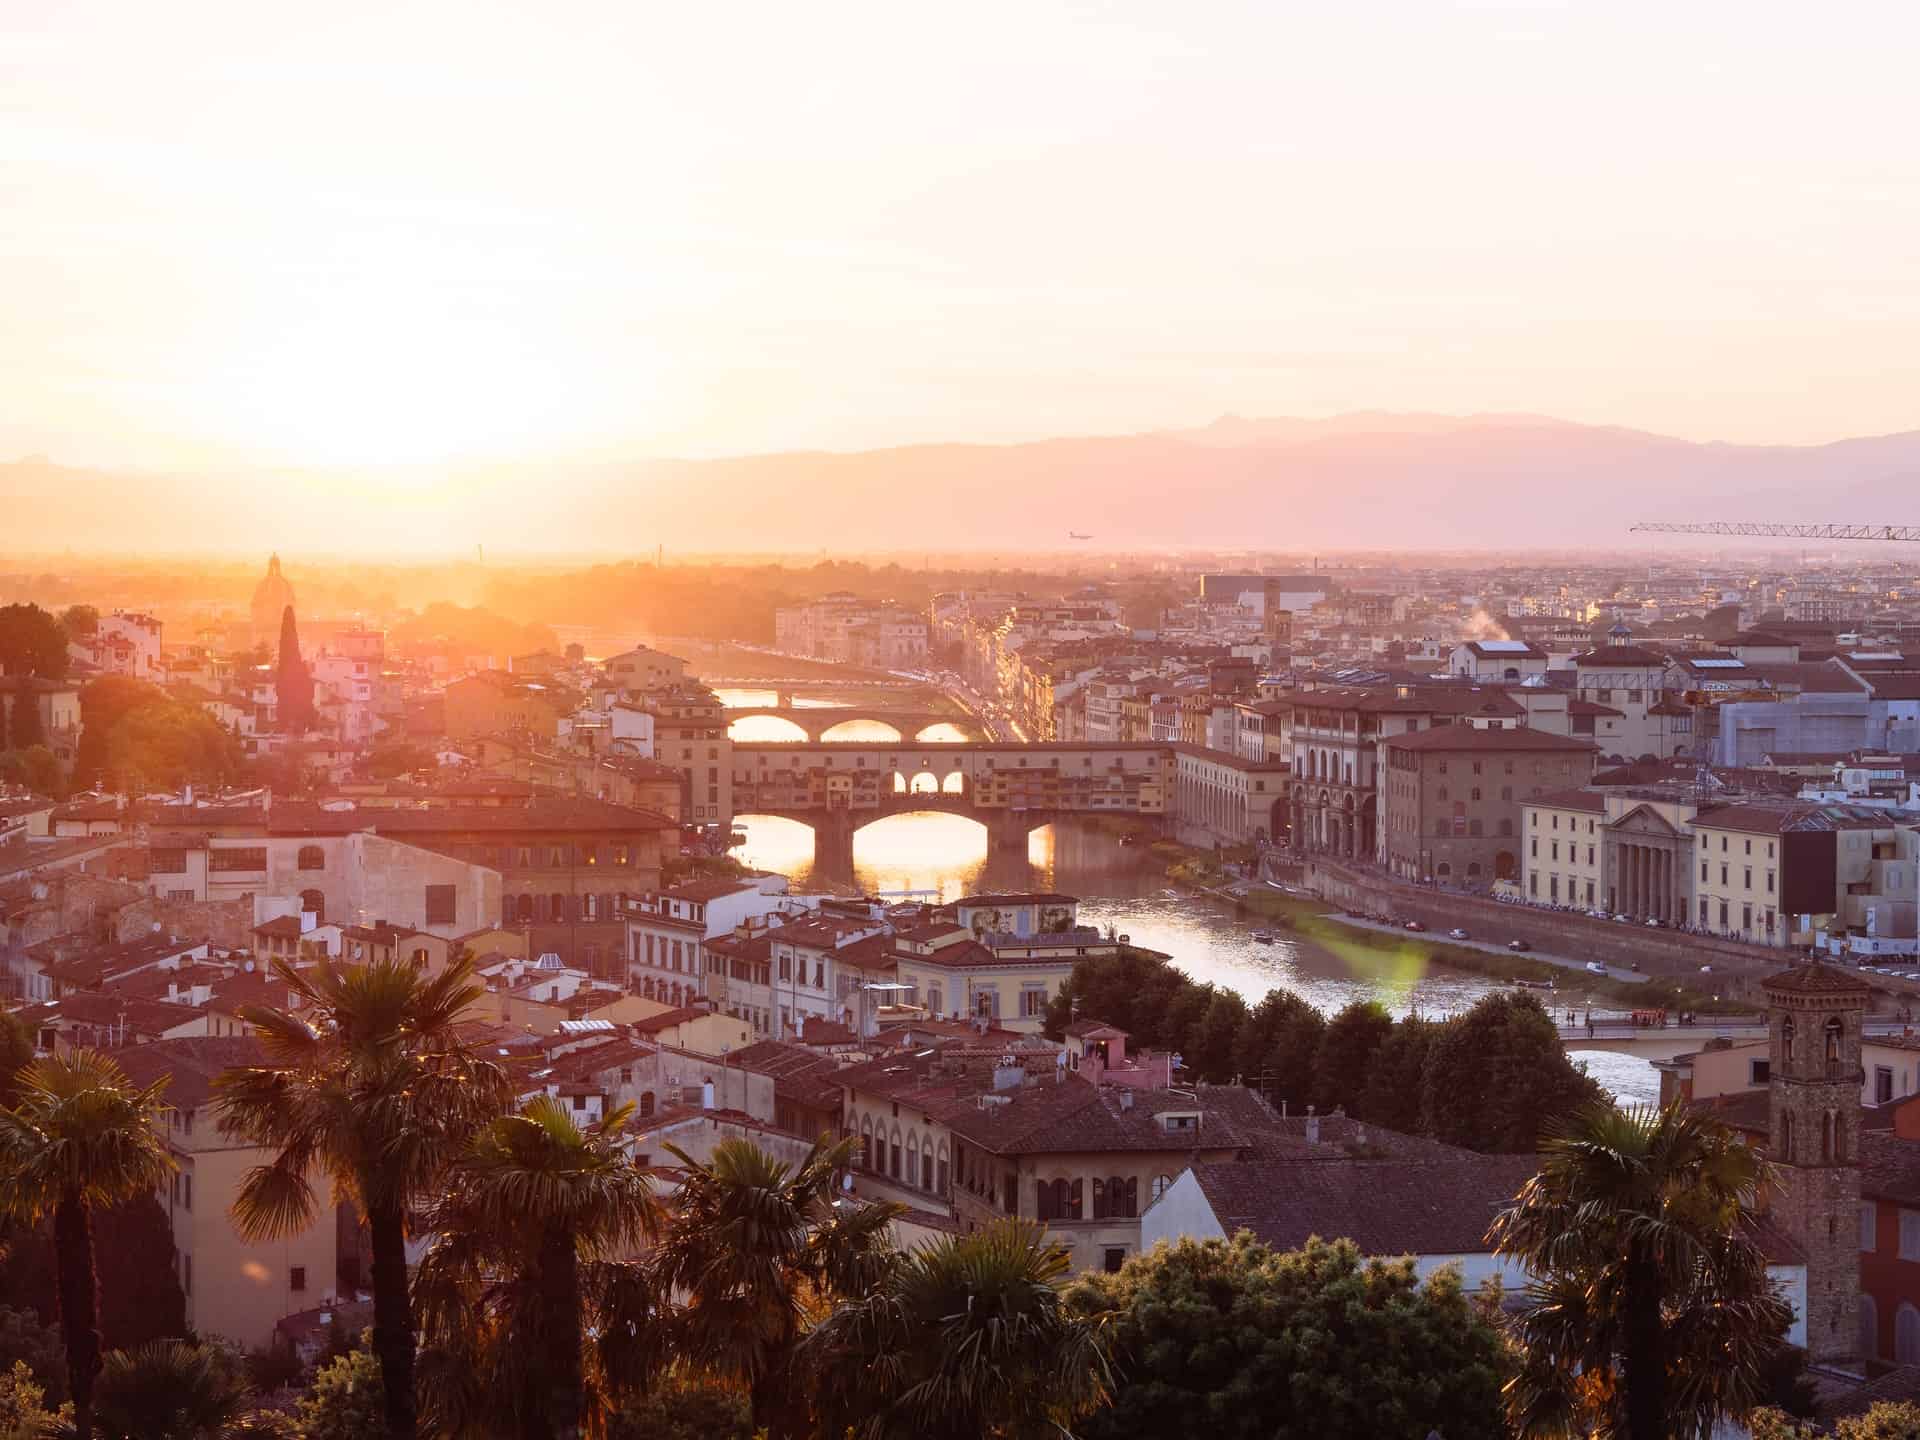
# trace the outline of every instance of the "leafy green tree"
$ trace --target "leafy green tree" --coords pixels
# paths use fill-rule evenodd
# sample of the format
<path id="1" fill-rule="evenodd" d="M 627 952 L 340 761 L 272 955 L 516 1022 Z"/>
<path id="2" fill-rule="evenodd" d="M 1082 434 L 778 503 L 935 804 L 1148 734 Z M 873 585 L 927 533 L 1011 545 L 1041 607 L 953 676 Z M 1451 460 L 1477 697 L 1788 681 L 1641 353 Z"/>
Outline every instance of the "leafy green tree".
<path id="1" fill-rule="evenodd" d="M 318 1370 L 309 1392 L 298 1404 L 299 1428 L 304 1440 L 394 1440 L 380 1361 L 363 1345 Z"/>
<path id="2" fill-rule="evenodd" d="M 415 1436 L 414 1323 L 405 1256 L 408 1215 L 432 1198 L 447 1167 L 481 1126 L 505 1108 L 512 1088 L 504 1072 L 461 1039 L 459 1023 L 482 992 L 469 957 L 461 957 L 430 978 L 402 960 L 354 967 L 323 962 L 307 970 L 276 959 L 274 979 L 302 1000 L 300 1013 L 250 1006 L 244 1013 L 266 1053 L 265 1065 L 229 1070 L 215 1081 L 224 1128 L 274 1152 L 272 1160 L 247 1172 L 233 1205 L 233 1220 L 243 1237 L 258 1241 L 299 1233 L 319 1216 L 314 1176 L 327 1174 L 336 1194 L 352 1198 L 367 1218 L 372 1243 L 373 1343 L 385 1379 L 386 1425 L 395 1440 Z"/>
<path id="3" fill-rule="evenodd" d="M 155 1194 L 142 1192 L 117 1204 L 95 1208 L 91 1218 L 96 1267 L 113 1281 L 99 1296 L 97 1319 L 103 1350 L 125 1349 L 186 1334 L 185 1297 L 180 1284 L 170 1219 Z M 58 1255 L 51 1217 L 36 1227 L 23 1229 L 0 1256 L 0 1293 L 16 1297 L 49 1319 L 58 1313 Z"/>
<path id="4" fill-rule="evenodd" d="M 746 1394 L 736 1387 L 675 1372 L 644 1395 L 630 1397 L 607 1419 L 605 1440 L 752 1440 L 751 1408 Z"/>
<path id="5" fill-rule="evenodd" d="M 1375 1052 L 1357 1105 L 1349 1107 L 1358 1118 L 1405 1134 L 1420 1134 L 1423 1123 L 1423 1089 L 1427 1057 L 1442 1024 L 1412 1014 L 1396 1023 Z"/>
<path id="6" fill-rule="evenodd" d="M 1248 1009 L 1243 999 L 1234 991 L 1216 990 L 1211 993 L 1204 1010 L 1178 1048 L 1188 1071 L 1210 1081 L 1223 1082 L 1232 1080 L 1236 1073 L 1234 1062 L 1238 1035 L 1248 1020 Z"/>
<path id="7" fill-rule="evenodd" d="M 1704 1437 L 1720 1417 L 1742 1415 L 1765 1396 L 1771 1365 L 1792 1314 L 1771 1283 L 1753 1228 L 1755 1198 L 1771 1174 L 1765 1161 L 1723 1125 L 1681 1103 L 1621 1110 L 1604 1101 L 1585 1107 L 1552 1131 L 1543 1148 L 1542 1169 L 1491 1227 L 1497 1253 L 1518 1259 L 1538 1279 L 1512 1328 L 1526 1358 L 1509 1391 L 1513 1421 L 1522 1436 L 1558 1436 L 1583 1427 L 1627 1440 L 1665 1440 L 1677 1430 Z"/>
<path id="8" fill-rule="evenodd" d="M 44 746 L 45 735 L 38 695 L 29 685 L 17 683 L 13 690 L 8 711 L 7 748 L 23 752 L 33 748 Z"/>
<path id="9" fill-rule="evenodd" d="M 50 748 L 40 743 L 25 750 L 0 751 L 0 780 L 21 786 L 36 795 L 61 798 L 67 793 L 65 778 L 58 760 Z"/>
<path id="10" fill-rule="evenodd" d="M 137 709 L 166 701 L 167 697 L 157 686 L 127 676 L 103 676 L 86 684 L 80 691 L 82 729 L 75 761 L 75 781 L 84 788 L 97 782 L 110 769 L 109 737 L 120 722 Z"/>
<path id="11" fill-rule="evenodd" d="M 1315 1102 L 1321 1111 L 1328 1112 L 1343 1107 L 1352 1113 L 1358 1111 L 1376 1056 L 1393 1031 L 1394 1021 L 1378 1001 L 1355 1000 L 1338 1012 L 1326 1027 L 1315 1057 Z"/>
<path id="12" fill-rule="evenodd" d="M 34 676 L 56 680 L 65 678 L 69 665 L 67 633 L 55 617 L 40 607 L 29 603 L 16 603 L 0 607 L 0 673 L 12 676 Z"/>
<path id="13" fill-rule="evenodd" d="M 669 1145 L 684 1174 L 658 1243 L 647 1258 L 651 1292 L 628 1301 L 648 1309 L 631 1327 L 614 1322 L 602 1333 L 601 1362 L 609 1376 L 645 1375 L 662 1347 L 699 1371 L 742 1386 L 749 1396 L 754 1428 L 782 1440 L 805 1434 L 804 1377 L 794 1362 L 808 1304 L 869 1293 L 887 1265 L 891 1221 L 904 1207 L 879 1203 L 853 1208 L 837 1205 L 836 1175 L 850 1164 L 855 1140 L 813 1147 L 798 1166 L 787 1165 L 744 1140 L 722 1140 L 704 1165 Z"/>
<path id="14" fill-rule="evenodd" d="M 1556 1027 L 1533 995 L 1498 991 L 1483 997 L 1466 1012 L 1443 1022 L 1428 1051 L 1422 1083 L 1422 1131 L 1436 1139 L 1487 1153 L 1531 1153 L 1552 1124 L 1584 1106 L 1605 1100 L 1604 1091 L 1568 1058 Z"/>
<path id="15" fill-rule="evenodd" d="M 57 1331 L 45 1324 L 34 1310 L 0 1306 L 0 1372 L 9 1371 L 15 1363 L 26 1363 L 36 1384 L 42 1387 L 46 1403 L 56 1407 L 65 1402 L 69 1393 L 64 1348 Z"/>
<path id="16" fill-rule="evenodd" d="M 1311 1241 L 1301 1251 L 1275 1252 L 1243 1231 L 1231 1240 L 1181 1241 L 1132 1258 L 1117 1275 L 1086 1274 L 1066 1294 L 1073 1312 L 1106 1321 L 1119 1375 L 1111 1407 L 1092 1414 L 1078 1433 L 1088 1440 L 1187 1440 L 1370 1440 L 1386 1436 L 1421 1437 L 1436 1429 L 1449 1440 L 1503 1440 L 1508 1432 L 1500 1393 L 1507 1359 L 1499 1335 L 1465 1300 L 1455 1271 L 1442 1270 L 1421 1284 L 1410 1260 L 1364 1261 L 1351 1241 Z"/>
<path id="17" fill-rule="evenodd" d="M 578 1435 L 591 1407 L 597 1417 L 604 1401 L 584 1368 L 584 1327 L 590 1317 L 601 1327 L 595 1266 L 630 1250 L 658 1229 L 659 1210 L 647 1175 L 630 1162 L 621 1143 L 634 1109 L 629 1103 L 583 1130 L 559 1101 L 543 1096 L 483 1127 L 449 1169 L 445 1192 L 430 1210 L 426 1227 L 438 1237 L 419 1267 L 413 1294 L 424 1333 L 465 1359 L 455 1383 L 427 1387 L 429 1410 L 440 1412 L 442 1434 L 497 1434 L 507 1420 L 524 1440 L 551 1440 Z M 457 1378 L 443 1367 L 440 1379 Z"/>
<path id="18" fill-rule="evenodd" d="M 62 611 L 59 618 L 62 629 L 70 639 L 77 640 L 93 635 L 98 631 L 99 613 L 95 606 L 84 604 L 74 604 Z"/>
<path id="19" fill-rule="evenodd" d="M 221 784 L 240 775 L 241 757 L 237 740 L 204 711 L 191 703 L 166 698 L 142 705 L 122 717 L 108 734 L 106 759 L 109 770 L 130 788 L 140 785 L 171 789 L 187 784 Z"/>
<path id="20" fill-rule="evenodd" d="M 1252 1011 L 1236 1049 L 1236 1067 L 1248 1085 L 1258 1084 L 1276 1105 L 1285 1103 L 1293 1114 L 1302 1114 L 1317 1094 L 1317 1062 L 1326 1025 L 1325 1016 L 1298 995 L 1278 988 L 1269 991 Z"/>
<path id="21" fill-rule="evenodd" d="M 47 1435 L 60 1433 L 72 1419 L 71 1405 L 58 1405 L 51 1409 L 44 1390 L 25 1360 L 15 1360 L 10 1367 L 0 1371 L 0 1440 L 43 1440 Z"/>
<path id="22" fill-rule="evenodd" d="M 946 1237 L 891 1260 L 878 1287 L 842 1304 L 800 1344 L 799 1360 L 818 1379 L 825 1434 L 850 1432 L 861 1440 L 957 1440 L 1033 1440 L 1061 1435 L 1105 1401 L 1112 1383 L 1101 1319 L 1068 1311 L 1059 1289 L 1071 1273 L 1070 1255 L 1035 1222 L 1006 1218 L 970 1235 Z"/>
<path id="23" fill-rule="evenodd" d="M 1753 1440 L 1920 1440 L 1920 1406 L 1910 1402 L 1876 1402 L 1862 1414 L 1838 1418 L 1830 1432 L 1823 1427 L 1798 1421 L 1778 1408 L 1765 1407 L 1754 1411 L 1747 1421 Z"/>
<path id="24" fill-rule="evenodd" d="M 227 1429 L 245 1409 L 251 1393 L 237 1358 L 216 1346 L 173 1340 L 108 1353 L 96 1388 L 95 1421 L 101 1440 L 225 1440 Z"/>
<path id="25" fill-rule="evenodd" d="M 75 1424 L 80 1440 L 90 1440 L 94 1387 L 102 1365 L 92 1216 L 95 1210 L 156 1190 L 174 1168 L 157 1125 L 166 1079 L 140 1091 L 132 1087 L 113 1058 L 92 1049 L 79 1049 L 62 1056 L 37 1059 L 19 1074 L 20 1098 L 15 1107 L 0 1112 L 0 1217 L 31 1225 L 51 1214 L 58 1269 L 58 1314 L 75 1404 Z"/>

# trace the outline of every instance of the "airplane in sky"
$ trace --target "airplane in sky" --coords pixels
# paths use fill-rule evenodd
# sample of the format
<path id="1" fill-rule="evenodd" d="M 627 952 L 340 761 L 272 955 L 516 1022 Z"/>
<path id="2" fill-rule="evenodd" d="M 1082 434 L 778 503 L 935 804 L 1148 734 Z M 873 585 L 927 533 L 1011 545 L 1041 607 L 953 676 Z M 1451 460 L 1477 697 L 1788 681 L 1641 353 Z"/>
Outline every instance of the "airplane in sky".
<path id="1" fill-rule="evenodd" d="M 1069 531 L 1069 537 L 1071 540 L 1082 541 L 1090 540 L 1094 537 L 1089 534 L 1085 534 Z"/>

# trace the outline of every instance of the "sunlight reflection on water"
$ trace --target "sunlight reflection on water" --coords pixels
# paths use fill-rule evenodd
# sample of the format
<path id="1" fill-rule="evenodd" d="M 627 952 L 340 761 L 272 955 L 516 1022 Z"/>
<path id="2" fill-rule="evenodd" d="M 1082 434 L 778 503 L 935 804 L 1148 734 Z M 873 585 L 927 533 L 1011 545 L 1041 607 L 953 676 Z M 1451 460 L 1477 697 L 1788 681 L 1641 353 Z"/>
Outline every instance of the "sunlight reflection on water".
<path id="1" fill-rule="evenodd" d="M 889 817 L 855 832 L 854 883 L 866 893 L 934 891 L 943 902 L 985 890 L 1057 889 L 1080 897 L 1080 918 L 1103 930 L 1110 925 L 1139 945 L 1167 953 L 1190 977 L 1234 989 L 1253 1004 L 1275 986 L 1292 991 L 1329 1014 L 1356 999 L 1376 999 L 1394 1015 L 1454 1013 L 1502 986 L 1484 977 L 1430 968 L 1411 943 L 1393 952 L 1295 939 L 1280 931 L 1272 945 L 1253 942 L 1254 922 L 1237 918 L 1226 904 L 1172 890 L 1164 876 L 1163 863 L 1144 847 L 1121 847 L 1110 832 L 1072 823 L 1035 830 L 1025 857 L 989 854 L 985 827 L 961 816 L 931 812 Z M 798 821 L 748 815 L 735 821 L 748 840 L 734 852 L 744 863 L 789 875 L 802 891 L 812 882 L 812 831 Z M 1651 1099 L 1657 1094 L 1657 1071 L 1638 1057 L 1582 1053 L 1596 1079 L 1623 1100 Z M 1559 1004 L 1580 1004 L 1581 996 L 1562 992 Z"/>

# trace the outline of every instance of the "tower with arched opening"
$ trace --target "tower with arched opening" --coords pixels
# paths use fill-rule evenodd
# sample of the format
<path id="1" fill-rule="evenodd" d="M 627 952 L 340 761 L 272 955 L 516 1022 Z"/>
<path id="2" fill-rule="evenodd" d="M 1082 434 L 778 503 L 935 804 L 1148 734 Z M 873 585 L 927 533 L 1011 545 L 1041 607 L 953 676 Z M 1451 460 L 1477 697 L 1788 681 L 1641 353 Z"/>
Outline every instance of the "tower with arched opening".
<path id="1" fill-rule="evenodd" d="M 1816 960 L 1769 977 L 1763 984 L 1769 1011 L 1770 1158 L 1780 1167 L 1781 1183 L 1772 1200 L 1771 1215 L 1804 1252 L 1807 1260 L 1806 1341 L 1810 1358 L 1817 1363 L 1843 1362 L 1858 1354 L 1860 1178 L 1859 1167 L 1862 1026 L 1871 991 L 1856 976 Z"/>

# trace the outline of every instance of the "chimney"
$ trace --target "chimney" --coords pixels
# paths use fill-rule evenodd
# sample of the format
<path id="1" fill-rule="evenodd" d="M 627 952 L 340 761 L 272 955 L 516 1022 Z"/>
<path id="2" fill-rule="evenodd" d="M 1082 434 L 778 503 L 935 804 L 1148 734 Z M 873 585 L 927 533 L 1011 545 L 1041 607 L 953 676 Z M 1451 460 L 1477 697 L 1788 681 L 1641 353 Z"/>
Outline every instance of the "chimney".
<path id="1" fill-rule="evenodd" d="M 1310 1145 L 1319 1143 L 1320 1135 L 1320 1123 L 1314 1107 L 1309 1105 L 1305 1125 L 1305 1139 Z"/>

